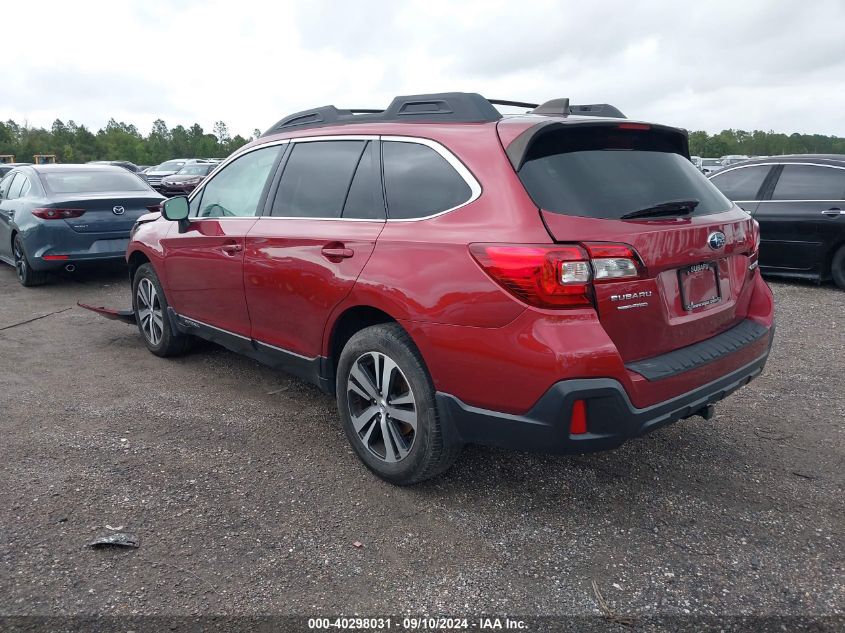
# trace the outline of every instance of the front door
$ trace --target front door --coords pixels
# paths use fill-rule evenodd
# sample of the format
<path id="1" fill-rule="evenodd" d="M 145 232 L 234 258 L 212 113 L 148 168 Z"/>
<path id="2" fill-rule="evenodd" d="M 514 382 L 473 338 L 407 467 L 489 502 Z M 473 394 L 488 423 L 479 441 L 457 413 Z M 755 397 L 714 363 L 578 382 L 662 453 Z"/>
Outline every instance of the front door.
<path id="1" fill-rule="evenodd" d="M 249 337 L 251 326 L 244 293 L 243 270 L 245 236 L 258 219 L 266 199 L 268 184 L 284 145 L 274 145 L 247 152 L 220 170 L 198 190 L 191 200 L 191 216 L 185 226 L 173 225 L 162 242 L 165 250 L 165 265 L 169 299 L 175 311 L 181 315 L 243 337 Z"/>
<path id="2" fill-rule="evenodd" d="M 252 322 L 252 338 L 281 352 L 312 360 L 320 355 L 324 329 L 331 311 L 351 290 L 374 248 L 376 240 L 384 225 L 385 213 L 380 176 L 377 138 L 357 138 L 353 140 L 309 141 L 293 142 L 268 214 L 257 221 L 247 234 L 244 273 L 247 302 Z"/>

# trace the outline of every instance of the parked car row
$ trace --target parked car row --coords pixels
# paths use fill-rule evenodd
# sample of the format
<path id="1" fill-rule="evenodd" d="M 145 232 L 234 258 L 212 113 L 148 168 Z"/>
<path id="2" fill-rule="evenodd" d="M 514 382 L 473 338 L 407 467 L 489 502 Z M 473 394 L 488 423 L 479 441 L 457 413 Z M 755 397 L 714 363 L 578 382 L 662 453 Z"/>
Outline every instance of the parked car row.
<path id="1" fill-rule="evenodd" d="M 184 194 L 192 190 L 220 161 L 216 159 L 209 159 L 193 158 L 191 159 L 173 159 L 147 169 L 143 172 L 143 176 L 152 188 L 159 192 L 167 195 Z"/>

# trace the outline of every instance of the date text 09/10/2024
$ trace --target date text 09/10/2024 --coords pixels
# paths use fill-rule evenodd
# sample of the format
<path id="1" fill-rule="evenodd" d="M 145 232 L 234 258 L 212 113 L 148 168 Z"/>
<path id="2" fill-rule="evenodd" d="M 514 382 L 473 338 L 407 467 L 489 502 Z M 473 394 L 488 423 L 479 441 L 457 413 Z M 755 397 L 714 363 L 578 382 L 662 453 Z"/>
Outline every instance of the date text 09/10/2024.
<path id="1" fill-rule="evenodd" d="M 365 618 L 359 617 L 341 618 L 308 618 L 308 628 L 314 630 L 329 630 L 333 629 L 342 630 L 404 630 L 408 631 L 421 630 L 452 630 L 456 631 L 479 630 L 526 630 L 526 624 L 523 620 L 493 617 L 484 617 L 473 620 L 469 618 L 419 617 L 405 617 L 401 620 L 388 617 Z"/>

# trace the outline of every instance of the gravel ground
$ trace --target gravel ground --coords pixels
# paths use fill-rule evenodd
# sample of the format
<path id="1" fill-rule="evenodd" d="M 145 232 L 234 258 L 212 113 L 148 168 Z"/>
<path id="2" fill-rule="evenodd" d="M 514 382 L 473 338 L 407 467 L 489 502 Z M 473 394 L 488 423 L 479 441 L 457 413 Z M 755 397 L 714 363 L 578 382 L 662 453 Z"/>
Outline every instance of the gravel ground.
<path id="1" fill-rule="evenodd" d="M 845 412 L 845 293 L 828 286 L 772 281 L 778 307 L 778 330 L 772 356 L 763 376 L 719 405 L 714 420 L 685 420 L 611 452 L 586 456 L 550 457 L 470 446 L 449 474 L 411 489 L 395 488 L 373 477 L 357 462 L 340 429 L 333 399 L 301 382 L 209 344 L 173 361 L 148 354 L 136 329 L 75 307 L 77 300 L 118 307 L 129 304 L 123 268 L 77 274 L 33 290 L 19 287 L 9 266 L 0 268 L 0 611 L 3 615 L 258 614 L 601 614 L 593 582 L 612 612 L 631 616 L 707 614 L 841 616 L 845 610 L 843 570 L 843 423 Z M 142 539 L 137 550 L 92 550 L 84 544 L 107 527 L 122 526 Z"/>

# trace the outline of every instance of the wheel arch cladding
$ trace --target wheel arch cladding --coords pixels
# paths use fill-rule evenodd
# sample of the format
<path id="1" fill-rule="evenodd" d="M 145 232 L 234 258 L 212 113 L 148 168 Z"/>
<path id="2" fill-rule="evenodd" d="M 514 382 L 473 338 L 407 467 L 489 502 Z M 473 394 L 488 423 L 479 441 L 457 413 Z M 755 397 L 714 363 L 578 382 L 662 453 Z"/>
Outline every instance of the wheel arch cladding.
<path id="1" fill-rule="evenodd" d="M 138 268 L 146 263 L 150 263 L 150 259 L 146 254 L 139 250 L 136 250 L 131 253 L 128 259 L 129 276 L 130 284 L 132 281 Z"/>
<path id="2" fill-rule="evenodd" d="M 342 351 L 346 344 L 353 335 L 365 328 L 384 323 L 398 323 L 397 319 L 380 309 L 367 305 L 358 305 L 346 309 L 335 321 L 331 329 L 327 348 L 328 356 L 332 366 L 332 373 L 336 369 L 338 360 Z"/>

